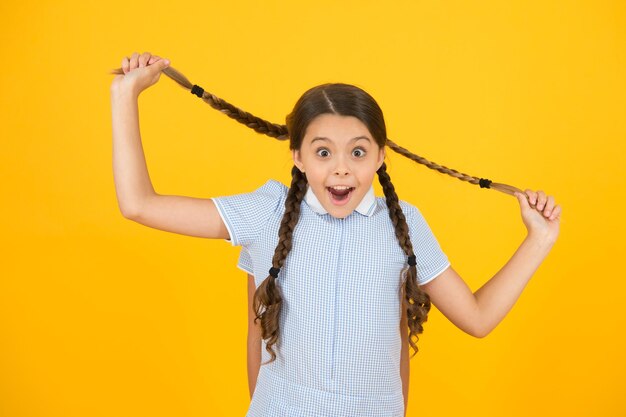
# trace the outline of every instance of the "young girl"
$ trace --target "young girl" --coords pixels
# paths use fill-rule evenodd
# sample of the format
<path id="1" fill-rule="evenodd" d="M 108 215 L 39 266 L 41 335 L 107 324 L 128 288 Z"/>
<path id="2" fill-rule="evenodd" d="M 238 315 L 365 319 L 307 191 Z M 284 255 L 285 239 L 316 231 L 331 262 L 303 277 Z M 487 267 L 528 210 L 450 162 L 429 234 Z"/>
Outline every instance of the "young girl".
<path id="1" fill-rule="evenodd" d="M 346 84 L 325 84 L 306 90 L 287 117 L 286 126 L 271 124 L 231 105 L 191 83 L 157 55 L 135 53 L 129 58 L 124 58 L 111 87 L 113 124 L 113 159 L 115 184 L 120 209 L 125 217 L 151 227 L 192 236 L 224 239 L 242 248 L 239 266 L 251 275 L 250 322 L 260 321 L 257 332 L 260 349 L 249 346 L 259 360 L 249 359 L 249 372 L 256 380 L 247 416 L 348 416 L 399 417 L 406 414 L 409 374 L 409 345 L 417 353 L 416 343 L 432 303 L 457 327 L 475 337 L 485 337 L 510 310 L 558 237 L 561 207 L 542 191 L 519 192 L 517 188 L 473 177 L 433 164 L 389 141 L 382 112 L 375 100 L 360 88 Z M 137 97 L 145 89 L 157 82 L 162 71 L 212 106 L 261 133 L 288 140 L 294 162 L 290 187 L 271 179 L 251 192 L 206 199 L 156 194 L 150 182 L 141 145 L 138 122 Z M 427 166 L 485 188 L 493 188 L 516 196 L 528 234 L 518 249 L 496 275 L 474 294 L 454 270 L 418 208 L 397 197 L 384 162 L 386 146 Z M 386 197 L 374 196 L 373 181 L 376 174 Z"/>

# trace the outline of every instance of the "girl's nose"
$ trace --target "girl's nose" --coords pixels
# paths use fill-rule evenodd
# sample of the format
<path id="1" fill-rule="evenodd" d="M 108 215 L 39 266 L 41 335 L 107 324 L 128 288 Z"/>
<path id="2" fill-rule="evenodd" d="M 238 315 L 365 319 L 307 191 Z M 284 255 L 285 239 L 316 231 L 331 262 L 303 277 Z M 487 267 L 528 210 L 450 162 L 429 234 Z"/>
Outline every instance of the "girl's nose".
<path id="1" fill-rule="evenodd" d="M 348 167 L 344 164 L 340 164 L 338 165 L 337 165 L 334 171 L 335 175 L 345 175 L 349 174 L 350 171 Z"/>

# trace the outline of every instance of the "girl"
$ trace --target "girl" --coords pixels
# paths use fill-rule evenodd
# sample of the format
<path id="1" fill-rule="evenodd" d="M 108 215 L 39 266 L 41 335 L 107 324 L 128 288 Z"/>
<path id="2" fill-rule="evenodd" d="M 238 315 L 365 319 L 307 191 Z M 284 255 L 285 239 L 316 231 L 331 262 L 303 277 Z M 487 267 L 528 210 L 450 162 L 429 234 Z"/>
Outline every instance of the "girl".
<path id="1" fill-rule="evenodd" d="M 409 345 L 417 353 L 416 343 L 432 303 L 454 324 L 473 337 L 484 337 L 504 318 L 558 237 L 561 207 L 542 191 L 522 190 L 503 184 L 497 184 L 433 164 L 388 140 L 382 111 L 374 99 L 362 89 L 348 84 L 324 84 L 305 91 L 286 120 L 286 126 L 269 123 L 237 108 L 192 84 L 165 60 L 146 52 L 124 58 L 111 87 L 113 124 L 113 160 L 115 185 L 121 212 L 125 217 L 150 227 L 193 236 L 224 239 L 242 248 L 239 265 L 254 279 L 254 292 L 249 309 L 252 323 L 258 320 L 262 360 L 247 416 L 349 416 L 398 417 L 406 415 L 409 374 Z M 288 139 L 294 163 L 290 187 L 271 179 L 252 192 L 206 199 L 156 194 L 149 179 L 139 135 L 137 95 L 158 81 L 161 71 L 218 110 L 260 132 L 279 139 Z M 456 273 L 418 208 L 398 198 L 384 162 L 386 146 L 420 163 L 484 188 L 493 188 L 517 197 L 528 234 L 518 249 L 494 277 L 474 293 Z M 386 197 L 374 197 L 373 179 L 376 174 Z M 255 373 L 254 360 L 249 361 L 249 372 Z"/>

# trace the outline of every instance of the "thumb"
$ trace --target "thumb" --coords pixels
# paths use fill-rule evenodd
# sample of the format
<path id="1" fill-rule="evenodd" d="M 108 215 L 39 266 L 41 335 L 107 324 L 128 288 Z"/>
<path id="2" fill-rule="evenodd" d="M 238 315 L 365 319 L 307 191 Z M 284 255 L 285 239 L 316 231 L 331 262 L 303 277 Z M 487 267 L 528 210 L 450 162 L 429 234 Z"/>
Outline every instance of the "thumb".
<path id="1" fill-rule="evenodd" d="M 520 203 L 521 207 L 525 209 L 530 208 L 530 206 L 526 197 L 526 195 L 516 191 L 514 194 Z"/>
<path id="2" fill-rule="evenodd" d="M 152 65 L 150 66 L 153 67 L 154 67 L 154 71 L 161 71 L 170 65 L 170 61 L 166 59 L 160 59 Z"/>

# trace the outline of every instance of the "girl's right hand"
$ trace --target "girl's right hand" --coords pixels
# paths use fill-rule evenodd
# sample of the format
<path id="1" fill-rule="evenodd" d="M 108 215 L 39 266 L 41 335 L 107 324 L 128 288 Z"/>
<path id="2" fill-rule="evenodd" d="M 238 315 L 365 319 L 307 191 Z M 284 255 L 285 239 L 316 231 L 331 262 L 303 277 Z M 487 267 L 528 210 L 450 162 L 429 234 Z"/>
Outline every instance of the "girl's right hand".
<path id="1" fill-rule="evenodd" d="M 156 83 L 159 79 L 162 70 L 169 66 L 169 61 L 158 56 L 145 52 L 141 55 L 134 51 L 130 58 L 126 57 L 122 58 L 122 67 L 124 75 L 118 74 L 113 80 L 111 86 L 111 90 L 116 90 L 121 89 L 132 92 L 138 96 L 141 92 Z"/>

